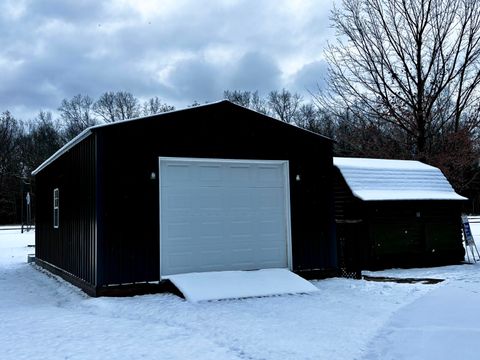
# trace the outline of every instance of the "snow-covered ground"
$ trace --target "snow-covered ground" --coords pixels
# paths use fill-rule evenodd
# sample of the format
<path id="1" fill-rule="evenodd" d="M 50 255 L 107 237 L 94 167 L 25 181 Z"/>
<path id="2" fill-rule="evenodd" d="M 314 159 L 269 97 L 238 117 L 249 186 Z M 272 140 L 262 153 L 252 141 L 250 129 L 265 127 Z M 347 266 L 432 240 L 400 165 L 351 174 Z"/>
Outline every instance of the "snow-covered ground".
<path id="1" fill-rule="evenodd" d="M 149 295 L 126 298 L 90 298 L 75 287 L 26 263 L 27 254 L 34 251 L 26 246 L 34 242 L 33 232 L 21 234 L 17 231 L 1 230 L 0 235 L 0 359 L 293 359 L 480 359 L 477 343 L 480 333 L 480 264 L 427 269 L 391 270 L 372 274 L 401 277 L 433 277 L 448 279 L 436 285 L 384 283 L 343 279 L 331 279 L 313 282 L 320 291 L 307 295 L 292 295 L 209 302 L 191 303 L 170 294 Z"/>

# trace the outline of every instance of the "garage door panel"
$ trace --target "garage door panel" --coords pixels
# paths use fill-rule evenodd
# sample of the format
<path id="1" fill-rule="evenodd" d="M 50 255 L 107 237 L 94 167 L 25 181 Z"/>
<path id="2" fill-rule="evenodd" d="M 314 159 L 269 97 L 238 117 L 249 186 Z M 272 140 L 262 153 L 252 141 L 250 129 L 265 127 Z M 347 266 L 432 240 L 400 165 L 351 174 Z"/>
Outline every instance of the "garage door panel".
<path id="1" fill-rule="evenodd" d="M 205 267 L 216 266 L 214 267 L 223 266 L 224 252 L 218 249 L 212 249 L 208 250 L 206 249 L 202 249 L 198 254 L 198 262 L 200 266 Z"/>
<path id="2" fill-rule="evenodd" d="M 198 168 L 199 169 L 198 173 L 199 175 L 198 179 L 200 185 L 211 186 L 217 186 L 221 184 L 223 176 L 222 171 L 222 167 L 219 165 L 199 165 Z"/>
<path id="3" fill-rule="evenodd" d="M 165 210 L 173 210 L 178 209 L 184 211 L 190 211 L 191 207 L 191 203 L 190 198 L 187 194 L 177 191 L 173 191 L 164 194 L 162 200 L 161 198 L 162 204 L 162 208 Z"/>
<path id="4" fill-rule="evenodd" d="M 252 206 L 252 202 L 255 198 L 254 193 L 250 192 L 246 194 L 241 191 L 237 191 L 231 187 L 225 195 L 227 198 L 225 203 L 229 202 L 229 210 L 242 209 L 250 209 Z"/>
<path id="5" fill-rule="evenodd" d="M 228 165 L 228 170 L 231 175 L 231 180 L 229 186 L 234 187 L 239 186 L 244 187 L 245 185 L 250 186 L 254 186 L 254 180 L 251 174 L 251 166 L 247 165 Z"/>
<path id="6" fill-rule="evenodd" d="M 160 247 L 161 275 L 166 275 L 190 272 L 236 270 L 246 270 L 273 267 L 288 267 L 288 237 L 287 210 L 288 182 L 285 162 L 247 162 L 222 160 L 217 162 L 188 159 L 160 159 Z"/>
<path id="7" fill-rule="evenodd" d="M 265 187 L 283 187 L 283 168 L 276 166 L 257 166 L 257 172 L 256 170 L 258 186 Z"/>
<path id="8" fill-rule="evenodd" d="M 198 226 L 199 236 L 224 236 L 224 223 L 219 221 L 218 220 L 220 213 L 215 212 L 218 216 L 210 216 L 207 214 L 202 214 L 203 219 L 198 218 Z"/>
<path id="9" fill-rule="evenodd" d="M 271 210 L 272 209 L 276 209 L 283 210 L 284 206 L 284 192 L 283 188 L 261 188 L 263 189 L 258 189 L 254 192 L 257 196 L 257 202 L 259 207 L 265 209 Z"/>
<path id="10" fill-rule="evenodd" d="M 229 236 L 237 238 L 243 237 L 243 238 L 247 237 L 251 237 L 251 233 L 253 226 L 253 221 L 243 221 L 241 222 L 232 222 L 228 224 L 229 230 Z"/>
<path id="11" fill-rule="evenodd" d="M 171 255 L 174 255 L 182 253 L 191 253 L 193 254 L 198 253 L 206 247 L 203 244 L 201 247 L 199 242 L 193 242 L 191 237 L 189 238 L 183 238 L 179 237 L 172 240 L 175 244 L 174 245 L 166 244 L 162 245 L 164 252 L 163 257 L 167 257 Z M 192 259 L 189 260 L 192 261 Z"/>
<path id="12" fill-rule="evenodd" d="M 208 189 L 210 190 L 201 189 L 195 194 L 194 192 L 190 193 L 190 196 L 195 197 L 196 201 L 194 203 L 194 207 L 203 210 L 213 209 L 218 210 L 222 210 L 225 206 L 223 199 L 222 192 L 215 189 Z"/>
<path id="13" fill-rule="evenodd" d="M 275 234 L 276 235 L 282 236 L 282 228 L 279 228 L 279 224 L 277 219 L 272 219 L 270 220 L 262 220 L 264 221 L 259 220 L 258 223 L 258 233 L 260 236 L 265 235 Z M 274 217 L 269 214 L 270 216 L 268 217 Z"/>
<path id="14" fill-rule="evenodd" d="M 163 260 L 168 268 L 173 273 L 181 273 L 188 272 L 189 268 L 191 267 L 192 263 L 188 264 L 186 264 L 184 259 L 192 256 L 192 251 L 187 251 L 189 252 L 181 252 L 171 253 L 167 256 L 164 257 Z"/>
<path id="15" fill-rule="evenodd" d="M 226 263 L 248 263 L 252 265 L 252 268 L 247 268 L 243 270 L 253 269 L 253 264 L 257 263 L 256 254 L 256 249 L 250 245 L 248 241 L 243 248 L 239 246 L 235 248 L 230 249 L 225 252 L 225 256 L 229 256 L 230 261 Z"/>
<path id="16" fill-rule="evenodd" d="M 166 236 L 167 236 L 172 239 L 190 239 L 191 237 L 191 231 L 187 228 L 191 225 L 188 223 L 172 223 L 168 224 L 165 224 L 166 230 Z"/>
<path id="17" fill-rule="evenodd" d="M 164 176 L 162 178 L 162 187 L 172 187 L 176 188 L 180 185 L 186 185 L 190 184 L 191 180 L 191 168 L 188 164 L 176 163 L 165 164 L 162 170 Z"/>

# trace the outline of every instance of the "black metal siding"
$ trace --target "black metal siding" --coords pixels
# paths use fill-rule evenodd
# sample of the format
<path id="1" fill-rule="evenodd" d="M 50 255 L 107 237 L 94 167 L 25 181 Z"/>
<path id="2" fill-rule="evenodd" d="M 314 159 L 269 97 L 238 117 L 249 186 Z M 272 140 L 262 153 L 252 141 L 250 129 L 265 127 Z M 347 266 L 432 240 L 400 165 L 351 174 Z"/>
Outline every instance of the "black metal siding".
<path id="1" fill-rule="evenodd" d="M 339 266 L 348 272 L 355 272 L 361 270 L 366 262 L 370 249 L 369 239 L 367 235 L 363 209 L 364 203 L 354 196 L 348 185 L 338 169 L 335 166 L 333 179 L 334 183 L 333 187 L 334 191 L 334 201 L 338 258 Z"/>
<path id="2" fill-rule="evenodd" d="M 362 221 L 363 217 L 363 202 L 354 196 L 348 185 L 338 169 L 339 168 L 334 167 L 333 184 L 335 216 L 336 223 L 349 223 Z"/>
<path id="3" fill-rule="evenodd" d="M 401 266 L 418 266 L 436 264 L 448 264 L 463 261 L 464 252 L 461 235 L 461 224 L 460 220 L 462 201 L 422 200 L 416 201 L 394 201 L 366 202 L 366 216 L 370 241 L 369 268 Z"/>
<path id="4" fill-rule="evenodd" d="M 36 257 L 41 260 L 62 270 L 91 285 L 96 285 L 96 206 L 95 201 L 96 189 L 96 144 L 94 135 L 90 135 L 36 175 L 37 193 L 36 226 Z M 53 191 L 55 187 L 59 189 L 60 212 L 58 229 L 53 228 Z"/>
<path id="5" fill-rule="evenodd" d="M 99 285 L 141 282 L 159 280 L 159 231 L 158 156 L 212 158 L 289 160 L 293 265 L 294 270 L 331 269 L 336 266 L 333 214 L 332 183 L 332 146 L 331 141 L 229 103 L 220 103 L 210 106 L 200 107 L 146 119 L 142 119 L 97 129 L 99 160 L 102 176 L 98 190 L 101 205 L 102 243 L 98 250 L 103 254 L 99 260 Z M 149 179 L 152 172 L 156 174 L 156 180 Z M 300 181 L 295 180 L 300 174 Z"/>

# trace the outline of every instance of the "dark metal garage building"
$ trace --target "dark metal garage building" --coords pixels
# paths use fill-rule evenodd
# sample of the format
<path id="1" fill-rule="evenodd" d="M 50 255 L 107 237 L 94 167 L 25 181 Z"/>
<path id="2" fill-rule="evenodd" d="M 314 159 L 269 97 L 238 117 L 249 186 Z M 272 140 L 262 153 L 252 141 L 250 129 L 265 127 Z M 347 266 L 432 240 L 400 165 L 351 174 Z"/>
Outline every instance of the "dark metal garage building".
<path id="1" fill-rule="evenodd" d="M 37 189 L 36 233 L 36 262 L 80 287 L 92 296 L 148 291 L 160 288 L 166 276 L 178 273 L 284 267 L 306 276 L 320 276 L 336 268 L 336 246 L 333 210 L 332 179 L 333 173 L 331 140 L 225 101 L 113 124 L 93 127 L 80 134 L 35 170 Z"/>
<path id="2" fill-rule="evenodd" d="M 461 234 L 461 206 L 465 198 L 455 193 L 448 181 L 439 169 L 417 161 L 350 158 L 334 158 L 335 170 L 334 180 L 335 198 L 335 214 L 341 266 L 349 268 L 353 270 L 438 265 L 442 265 L 461 262 L 464 256 Z"/>

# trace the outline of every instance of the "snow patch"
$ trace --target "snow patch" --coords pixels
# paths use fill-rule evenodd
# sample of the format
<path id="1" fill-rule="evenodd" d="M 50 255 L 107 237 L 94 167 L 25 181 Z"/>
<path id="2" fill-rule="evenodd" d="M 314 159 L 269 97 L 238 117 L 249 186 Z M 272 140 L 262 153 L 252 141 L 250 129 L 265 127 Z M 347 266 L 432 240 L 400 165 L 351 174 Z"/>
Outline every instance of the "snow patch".
<path id="1" fill-rule="evenodd" d="M 318 291 L 319 289 L 306 280 L 286 269 L 264 269 L 252 271 L 225 271 L 194 273 L 171 275 L 167 277 L 182 293 L 186 299 L 193 302 L 229 299 L 266 296 L 303 293 L 310 293 Z"/>

